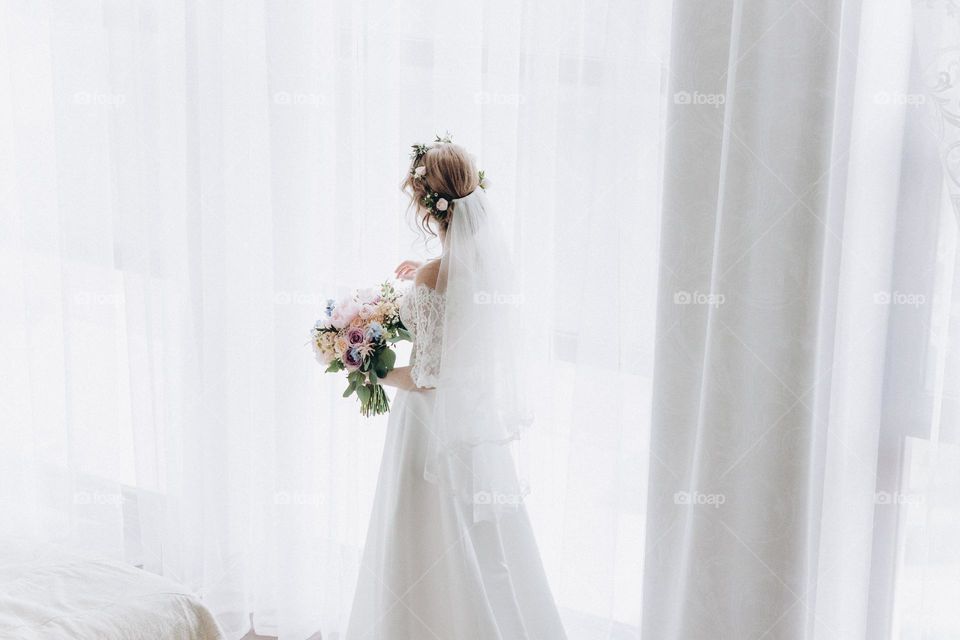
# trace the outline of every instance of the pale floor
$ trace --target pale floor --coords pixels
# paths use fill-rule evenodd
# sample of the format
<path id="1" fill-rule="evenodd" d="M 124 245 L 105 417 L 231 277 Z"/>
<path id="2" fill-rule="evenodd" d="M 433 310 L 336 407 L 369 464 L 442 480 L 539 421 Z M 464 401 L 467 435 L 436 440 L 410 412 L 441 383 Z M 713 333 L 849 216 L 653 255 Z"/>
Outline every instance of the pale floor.
<path id="1" fill-rule="evenodd" d="M 252 632 L 250 632 L 240 640 L 277 640 L 275 636 L 271 636 L 257 635 Z M 318 631 L 318 633 L 307 639 L 309 640 L 321 640 L 321 635 Z"/>
<path id="2" fill-rule="evenodd" d="M 561 609 L 568 638 L 574 638 L 586 640 L 639 640 L 639 631 L 637 627 L 619 623 L 612 623 L 608 620 L 602 618 Z M 240 640 L 277 640 L 274 636 L 257 635 L 251 632 Z M 318 632 L 306 640 L 322 640 L 322 635 Z M 338 633 L 334 635 L 333 640 L 339 637 Z"/>

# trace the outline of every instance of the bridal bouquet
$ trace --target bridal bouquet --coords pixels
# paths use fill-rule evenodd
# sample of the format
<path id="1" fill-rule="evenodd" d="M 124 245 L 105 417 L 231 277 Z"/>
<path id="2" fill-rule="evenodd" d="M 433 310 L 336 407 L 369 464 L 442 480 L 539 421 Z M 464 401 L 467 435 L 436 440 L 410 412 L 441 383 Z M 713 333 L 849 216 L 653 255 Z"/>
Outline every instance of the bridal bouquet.
<path id="1" fill-rule="evenodd" d="M 360 402 L 361 415 L 368 416 L 389 412 L 389 400 L 382 386 L 376 382 L 394 368 L 396 357 L 393 345 L 400 340 L 409 340 L 410 336 L 399 317 L 399 305 L 400 295 L 392 284 L 388 282 L 376 288 L 362 289 L 338 301 L 328 300 L 324 314 L 313 327 L 311 343 L 318 361 L 328 366 L 326 372 L 347 371 L 348 386 L 344 392 L 343 398 L 356 393 Z"/>

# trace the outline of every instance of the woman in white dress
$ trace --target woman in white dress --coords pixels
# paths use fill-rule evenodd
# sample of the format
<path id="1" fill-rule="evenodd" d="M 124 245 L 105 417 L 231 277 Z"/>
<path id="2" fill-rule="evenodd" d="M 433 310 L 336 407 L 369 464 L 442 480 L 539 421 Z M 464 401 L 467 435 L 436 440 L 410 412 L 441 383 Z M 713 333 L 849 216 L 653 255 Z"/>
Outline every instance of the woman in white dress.
<path id="1" fill-rule="evenodd" d="M 398 266 L 398 276 L 415 282 L 401 302 L 400 316 L 414 339 L 410 366 L 396 368 L 381 382 L 399 388 L 393 403 L 375 499 L 346 639 L 397 640 L 562 640 L 566 637 L 548 584 L 523 502 L 527 487 L 516 465 L 513 448 L 528 420 L 518 379 L 516 305 L 498 303 L 505 299 L 513 302 L 509 258 L 482 188 L 483 178 L 464 149 L 439 138 L 433 145 L 414 145 L 410 173 L 404 185 L 425 231 L 439 234 L 443 247 L 442 258 L 422 264 L 406 262 Z"/>

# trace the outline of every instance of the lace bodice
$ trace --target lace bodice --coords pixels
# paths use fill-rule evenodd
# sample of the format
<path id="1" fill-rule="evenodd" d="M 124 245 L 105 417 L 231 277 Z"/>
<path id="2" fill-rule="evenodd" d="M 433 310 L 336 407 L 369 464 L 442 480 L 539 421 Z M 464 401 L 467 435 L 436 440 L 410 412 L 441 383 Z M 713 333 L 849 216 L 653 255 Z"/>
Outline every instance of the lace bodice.
<path id="1" fill-rule="evenodd" d="M 435 387 L 439 374 L 443 333 L 443 325 L 445 305 L 445 298 L 443 293 L 438 292 L 424 284 L 416 284 L 401 298 L 400 311 L 401 319 L 411 334 L 412 339 L 411 374 L 414 383 L 419 387 Z"/>

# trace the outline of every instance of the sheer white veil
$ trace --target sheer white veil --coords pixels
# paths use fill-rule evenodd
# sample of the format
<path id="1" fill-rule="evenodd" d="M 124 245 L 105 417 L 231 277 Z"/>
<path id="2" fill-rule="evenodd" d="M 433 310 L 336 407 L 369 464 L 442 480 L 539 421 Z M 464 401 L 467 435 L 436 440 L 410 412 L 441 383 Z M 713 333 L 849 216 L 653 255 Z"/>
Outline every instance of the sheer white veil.
<path id="1" fill-rule="evenodd" d="M 493 518 L 517 510 L 528 490 L 526 475 L 519 463 L 518 438 L 532 419 L 525 400 L 529 389 L 522 387 L 524 364 L 521 313 L 522 295 L 517 287 L 511 257 L 486 195 L 479 188 L 467 196 L 452 201 L 436 290 L 445 293 L 442 354 L 435 397 L 433 443 L 425 464 L 424 476 L 473 506 L 473 521 Z"/>

